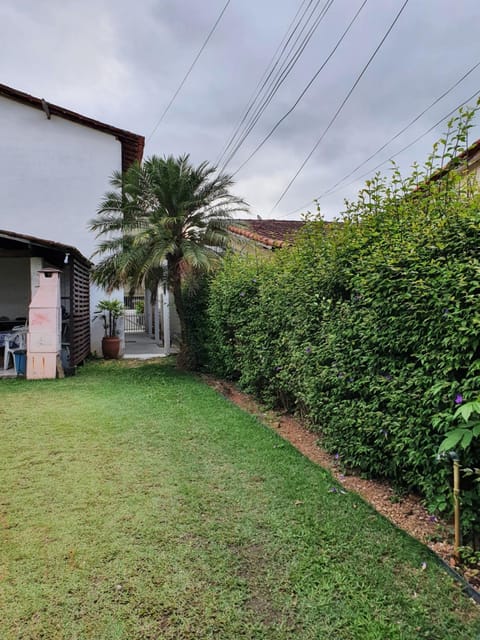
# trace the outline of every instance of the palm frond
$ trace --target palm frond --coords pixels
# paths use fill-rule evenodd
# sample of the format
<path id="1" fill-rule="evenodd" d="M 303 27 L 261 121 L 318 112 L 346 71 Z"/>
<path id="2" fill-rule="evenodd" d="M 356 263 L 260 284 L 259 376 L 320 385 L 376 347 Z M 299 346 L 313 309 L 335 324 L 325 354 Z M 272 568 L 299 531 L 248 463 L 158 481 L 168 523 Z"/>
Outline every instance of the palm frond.
<path id="1" fill-rule="evenodd" d="M 169 265 L 168 279 L 172 282 L 185 272 L 194 273 L 211 270 L 221 260 L 217 249 L 228 245 L 227 227 L 235 214 L 248 212 L 248 203 L 230 192 L 233 182 L 231 176 L 217 173 L 216 168 L 205 162 L 193 167 L 188 155 L 163 157 L 152 156 L 141 163 L 134 163 L 126 173 L 115 172 L 110 181 L 112 189 L 104 195 L 95 218 L 90 221 L 89 229 L 97 234 L 99 241 L 94 255 L 101 259 L 92 272 L 92 280 L 108 290 L 123 286 L 136 288 L 143 283 L 154 292 L 164 275 L 165 263 Z"/>

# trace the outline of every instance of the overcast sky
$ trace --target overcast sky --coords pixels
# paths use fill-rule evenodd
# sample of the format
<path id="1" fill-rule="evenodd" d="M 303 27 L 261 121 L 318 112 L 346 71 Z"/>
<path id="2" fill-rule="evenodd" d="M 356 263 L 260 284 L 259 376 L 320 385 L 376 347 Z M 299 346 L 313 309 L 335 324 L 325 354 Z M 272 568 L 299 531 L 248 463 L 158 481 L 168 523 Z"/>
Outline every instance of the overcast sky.
<path id="1" fill-rule="evenodd" d="M 296 0 L 232 0 L 185 84 L 153 136 L 149 137 L 227 1 L 224 0 L 4 0 L 0 3 L 0 82 L 102 121 L 147 136 L 146 156 L 190 153 L 195 163 L 205 160 L 216 163 L 264 73 L 299 9 L 309 9 L 302 23 L 328 9 L 297 62 L 241 148 L 225 169 L 233 174 L 293 103 L 335 46 L 363 0 L 306 1 Z M 274 204 L 324 131 L 397 14 L 405 0 L 368 0 L 342 43 L 294 111 L 252 159 L 235 176 L 235 191 L 250 203 L 252 216 L 299 219 L 301 212 L 292 212 L 325 192 L 378 149 L 480 61 L 480 0 L 410 0 L 384 43 L 337 118 L 280 204 L 273 211 Z M 363 174 L 405 146 L 480 89 L 480 66 L 400 137 L 354 175 Z M 349 184 L 354 176 L 334 193 L 320 200 L 326 219 L 334 218 L 343 209 L 343 198 L 353 198 L 365 179 Z M 415 161 L 422 162 L 445 126 L 440 126 L 396 158 L 405 171 Z M 478 126 L 472 132 L 472 141 L 480 136 Z"/>

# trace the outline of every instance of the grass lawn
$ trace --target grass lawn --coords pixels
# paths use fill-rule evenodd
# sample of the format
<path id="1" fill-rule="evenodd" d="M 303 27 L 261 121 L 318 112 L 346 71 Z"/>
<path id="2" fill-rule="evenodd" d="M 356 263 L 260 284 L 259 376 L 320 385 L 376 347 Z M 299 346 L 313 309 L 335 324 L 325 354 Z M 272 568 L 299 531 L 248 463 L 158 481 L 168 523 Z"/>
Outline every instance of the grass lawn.
<path id="1" fill-rule="evenodd" d="M 480 611 L 437 565 L 427 549 L 398 530 L 355 496 L 334 490 L 332 478 L 265 427 L 194 378 L 177 372 L 170 363 L 140 364 L 110 362 L 88 364 L 73 378 L 45 382 L 0 381 L 0 640 L 112 640 L 295 639 L 362 640 L 431 639 L 472 640 L 480 635 Z"/>

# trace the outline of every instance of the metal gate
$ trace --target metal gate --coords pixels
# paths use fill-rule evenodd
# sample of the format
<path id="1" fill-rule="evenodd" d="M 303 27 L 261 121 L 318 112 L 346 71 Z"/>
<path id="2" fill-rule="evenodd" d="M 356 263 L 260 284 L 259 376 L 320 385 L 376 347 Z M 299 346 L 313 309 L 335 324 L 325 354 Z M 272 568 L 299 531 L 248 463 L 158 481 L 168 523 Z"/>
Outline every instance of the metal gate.
<path id="1" fill-rule="evenodd" d="M 124 329 L 125 333 L 136 333 L 145 332 L 144 296 L 126 296 L 124 299 Z"/>

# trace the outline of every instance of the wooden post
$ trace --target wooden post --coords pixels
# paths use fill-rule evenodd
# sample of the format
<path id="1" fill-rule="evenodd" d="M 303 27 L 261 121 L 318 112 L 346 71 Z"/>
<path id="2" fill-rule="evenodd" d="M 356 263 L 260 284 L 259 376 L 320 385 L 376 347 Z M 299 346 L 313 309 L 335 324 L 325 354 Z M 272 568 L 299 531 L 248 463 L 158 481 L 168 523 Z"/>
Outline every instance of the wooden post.
<path id="1" fill-rule="evenodd" d="M 459 559 L 459 548 L 461 545 L 460 513 L 460 502 L 459 498 L 460 494 L 460 469 L 459 460 L 455 459 L 453 462 L 453 489 L 454 511 L 454 553 L 457 560 Z"/>

